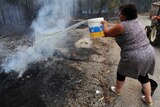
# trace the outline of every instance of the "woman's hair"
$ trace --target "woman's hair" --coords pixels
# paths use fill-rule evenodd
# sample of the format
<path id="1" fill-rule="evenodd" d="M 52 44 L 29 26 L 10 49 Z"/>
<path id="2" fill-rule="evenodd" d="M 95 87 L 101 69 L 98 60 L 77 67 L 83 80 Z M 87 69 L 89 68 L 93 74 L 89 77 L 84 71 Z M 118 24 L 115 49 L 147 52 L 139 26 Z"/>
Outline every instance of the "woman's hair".
<path id="1" fill-rule="evenodd" d="M 124 4 L 126 5 L 122 5 L 119 7 L 120 13 L 121 14 L 125 16 L 126 16 L 126 20 L 130 20 L 138 18 L 137 17 L 137 10 L 135 5 L 133 4 Z"/>

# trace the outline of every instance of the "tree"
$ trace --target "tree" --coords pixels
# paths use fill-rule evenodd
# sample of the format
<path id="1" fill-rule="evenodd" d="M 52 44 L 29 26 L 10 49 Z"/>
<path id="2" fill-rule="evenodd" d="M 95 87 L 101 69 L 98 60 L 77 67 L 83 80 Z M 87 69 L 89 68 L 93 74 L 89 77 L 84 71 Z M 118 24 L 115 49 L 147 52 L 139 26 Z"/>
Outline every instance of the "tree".
<path id="1" fill-rule="evenodd" d="M 79 14 L 82 14 L 82 0 L 80 0 L 78 1 L 79 9 L 78 10 Z"/>
<path id="2" fill-rule="evenodd" d="M 103 7 L 106 3 L 107 0 L 100 0 L 100 9 L 98 15 L 100 15 L 103 9 Z"/>
<path id="3" fill-rule="evenodd" d="M 94 0 L 91 0 L 91 10 L 90 8 L 91 12 L 91 17 L 93 15 L 94 7 Z"/>
<path id="4" fill-rule="evenodd" d="M 109 10 L 109 14 L 112 15 L 114 15 L 116 11 L 114 10 L 117 10 L 118 6 L 119 8 L 120 2 L 119 0 L 110 0 L 107 2 L 107 6 Z"/>
<path id="5" fill-rule="evenodd" d="M 2 18 L 1 23 L 6 23 L 5 17 L 3 9 L 3 2 L 1 0 L 0 7 L 1 16 Z"/>

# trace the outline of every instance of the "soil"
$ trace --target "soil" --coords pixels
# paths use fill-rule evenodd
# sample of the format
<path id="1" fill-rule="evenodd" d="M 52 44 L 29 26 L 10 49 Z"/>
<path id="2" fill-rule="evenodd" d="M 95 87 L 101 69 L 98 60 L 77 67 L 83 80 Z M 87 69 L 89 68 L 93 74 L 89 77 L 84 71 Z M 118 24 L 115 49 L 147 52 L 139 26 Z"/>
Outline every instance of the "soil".
<path id="1" fill-rule="evenodd" d="M 81 28 L 72 31 L 67 34 L 68 38 L 71 38 L 66 42 L 66 46 L 58 50 L 56 50 L 54 55 L 47 60 L 38 62 L 36 63 L 30 64 L 28 70 L 24 73 L 22 77 L 18 78 L 18 74 L 13 71 L 9 73 L 5 73 L 1 67 L 0 80 L 0 107 L 48 107 L 77 106 L 96 106 L 103 105 L 113 99 L 108 93 L 108 84 L 106 78 L 110 71 L 109 67 L 108 52 L 108 48 L 110 41 L 106 39 L 98 39 L 94 40 L 92 48 L 78 48 L 74 47 L 75 42 L 84 37 L 89 37 L 89 33 L 88 28 L 79 29 Z M 1 54 L 0 58 L 2 63 L 3 59 L 12 53 L 16 51 L 16 46 L 23 45 L 32 46 L 32 40 L 27 38 L 23 36 L 15 35 L 8 35 L 0 38 L 1 46 Z M 63 53 L 66 47 L 69 50 L 68 53 Z"/>

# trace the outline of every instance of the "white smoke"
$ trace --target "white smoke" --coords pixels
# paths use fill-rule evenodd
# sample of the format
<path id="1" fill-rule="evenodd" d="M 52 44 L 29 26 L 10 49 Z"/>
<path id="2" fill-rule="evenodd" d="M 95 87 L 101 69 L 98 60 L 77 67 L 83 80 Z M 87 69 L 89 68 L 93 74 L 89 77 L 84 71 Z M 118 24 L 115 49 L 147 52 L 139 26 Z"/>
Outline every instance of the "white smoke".
<path id="1" fill-rule="evenodd" d="M 69 22 L 65 19 L 69 19 L 71 16 L 73 9 L 73 0 L 45 0 L 44 5 L 41 9 L 39 14 L 37 20 L 33 22 L 32 27 L 33 28 L 35 32 L 42 33 L 51 33 L 55 31 L 64 29 L 68 23 Z"/>
<path id="2" fill-rule="evenodd" d="M 63 41 L 65 37 L 65 34 L 57 35 L 53 32 L 57 32 L 62 30 L 65 29 L 69 21 L 67 20 L 71 18 L 73 9 L 73 1 L 75 0 L 43 0 L 45 1 L 40 1 L 38 2 L 43 4 L 43 6 L 39 11 L 39 13 L 37 19 L 32 23 L 31 27 L 34 31 L 33 36 L 34 34 L 35 40 L 35 44 L 31 47 L 18 47 L 18 51 L 14 54 L 11 55 L 5 59 L 2 65 L 3 68 L 5 72 L 15 71 L 19 73 L 19 76 L 23 76 L 21 75 L 27 70 L 28 66 L 28 64 L 36 62 L 41 60 L 45 60 L 47 58 L 52 56 L 55 50 Z M 47 33 L 51 35 L 48 37 Z"/>

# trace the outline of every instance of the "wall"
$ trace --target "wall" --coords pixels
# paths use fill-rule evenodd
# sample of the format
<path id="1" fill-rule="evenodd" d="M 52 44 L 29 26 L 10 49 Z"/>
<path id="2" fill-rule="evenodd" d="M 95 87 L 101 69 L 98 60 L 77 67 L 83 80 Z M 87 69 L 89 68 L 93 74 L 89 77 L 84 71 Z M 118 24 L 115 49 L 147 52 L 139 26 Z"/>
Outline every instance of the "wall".
<path id="1" fill-rule="evenodd" d="M 31 23 L 34 18 L 36 18 L 37 10 L 38 12 L 39 7 L 38 2 L 37 4 L 36 0 L 0 0 L 0 35 L 8 34 L 13 33 L 22 33 L 26 32 L 26 30 Z"/>
<path id="2" fill-rule="evenodd" d="M 33 20 L 36 18 L 38 11 L 41 6 L 42 2 L 46 2 L 46 0 L 0 0 L 0 35 L 8 34 L 13 33 L 23 33 L 27 31 L 28 31 L 28 29 Z M 110 16 L 115 16 L 117 15 L 118 7 L 121 3 L 135 3 L 138 9 L 138 12 L 146 12 L 150 11 L 151 6 L 151 2 L 155 1 L 159 1 L 157 0 L 74 0 L 75 4 L 74 2 L 73 9 L 74 7 L 73 14 L 74 16 L 78 16 L 78 18 L 83 18 L 84 16 L 85 15 L 89 17 L 95 17 L 95 15 L 99 15 L 100 16 L 103 14 Z"/>

